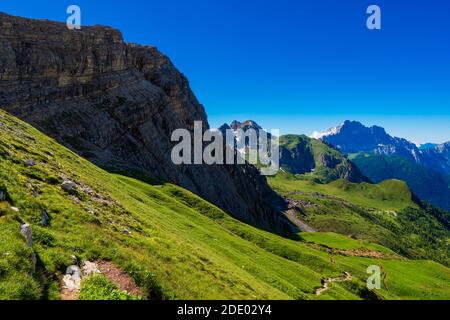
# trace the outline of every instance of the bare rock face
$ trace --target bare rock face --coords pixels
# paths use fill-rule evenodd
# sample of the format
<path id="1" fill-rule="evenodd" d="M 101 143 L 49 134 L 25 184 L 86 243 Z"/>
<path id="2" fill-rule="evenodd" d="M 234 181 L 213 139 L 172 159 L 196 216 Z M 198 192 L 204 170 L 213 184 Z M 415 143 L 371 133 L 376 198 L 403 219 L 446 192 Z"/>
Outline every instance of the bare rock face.
<path id="1" fill-rule="evenodd" d="M 31 248 L 33 244 L 32 237 L 32 233 L 31 226 L 28 224 L 22 224 L 20 227 L 20 231 L 24 236 L 26 240 L 27 246 Z"/>
<path id="2" fill-rule="evenodd" d="M 169 140 L 174 129 L 182 128 L 193 129 L 194 121 L 202 121 L 204 129 L 208 128 L 207 118 L 203 107 L 197 100 L 190 88 L 188 81 L 174 66 L 169 59 L 153 47 L 124 43 L 120 32 L 107 27 L 85 27 L 80 30 L 68 30 L 63 23 L 26 19 L 0 14 L 0 107 L 30 123 L 89 160 L 105 168 L 122 172 L 143 172 L 185 187 L 238 217 L 272 228 L 287 229 L 287 224 L 273 208 L 283 204 L 253 166 L 241 166 L 173 165 L 170 156 L 173 143 Z"/>
<path id="3" fill-rule="evenodd" d="M 41 212 L 41 224 L 44 226 L 48 226 L 50 222 L 50 218 L 46 210 L 44 208 Z"/>
<path id="4" fill-rule="evenodd" d="M 30 225 L 28 224 L 22 224 L 19 229 L 21 233 L 25 238 L 26 243 L 29 248 L 32 248 L 33 244 L 32 235 L 32 230 Z M 35 252 L 33 251 L 30 256 L 32 265 L 31 274 L 33 276 L 36 270 L 37 257 Z"/>
<path id="5" fill-rule="evenodd" d="M 83 265 L 82 266 L 82 275 L 84 278 L 89 276 L 93 274 L 97 274 L 101 273 L 97 264 L 98 263 L 88 261 L 84 261 Z"/>
<path id="6" fill-rule="evenodd" d="M 75 183 L 71 181 L 67 180 L 68 181 L 63 181 L 62 185 L 61 183 L 61 188 L 65 191 L 69 193 L 74 193 L 72 192 L 76 191 L 77 187 L 76 183 Z"/>
<path id="7" fill-rule="evenodd" d="M 79 267 L 75 265 L 72 265 L 67 268 L 66 273 L 63 278 L 62 280 L 63 288 L 69 291 L 77 291 L 80 289 L 81 285 L 81 271 Z"/>

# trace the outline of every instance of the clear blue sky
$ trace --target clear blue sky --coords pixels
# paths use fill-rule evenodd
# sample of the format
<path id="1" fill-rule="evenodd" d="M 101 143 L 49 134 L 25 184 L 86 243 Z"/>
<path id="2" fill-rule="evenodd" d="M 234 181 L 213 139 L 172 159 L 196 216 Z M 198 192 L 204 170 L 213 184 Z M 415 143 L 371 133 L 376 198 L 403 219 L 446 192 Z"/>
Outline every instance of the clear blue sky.
<path id="1" fill-rule="evenodd" d="M 315 130 L 322 131 L 347 119 L 385 126 L 393 135 L 405 137 L 416 142 L 441 142 L 450 140 L 450 1 L 446 0 L 266 0 L 129 0 L 125 1 L 103 0 L 0 0 L 0 11 L 21 16 L 65 21 L 67 16 L 65 12 L 68 4 L 78 4 L 82 10 L 82 25 L 98 24 L 110 25 L 121 30 L 126 41 L 154 45 L 164 52 L 189 79 L 198 98 L 205 106 L 212 126 L 236 119 L 253 119 L 266 128 L 280 128 L 282 133 L 310 133 Z M 366 8 L 371 4 L 380 5 L 382 12 L 382 31 L 369 31 L 366 27 Z"/>

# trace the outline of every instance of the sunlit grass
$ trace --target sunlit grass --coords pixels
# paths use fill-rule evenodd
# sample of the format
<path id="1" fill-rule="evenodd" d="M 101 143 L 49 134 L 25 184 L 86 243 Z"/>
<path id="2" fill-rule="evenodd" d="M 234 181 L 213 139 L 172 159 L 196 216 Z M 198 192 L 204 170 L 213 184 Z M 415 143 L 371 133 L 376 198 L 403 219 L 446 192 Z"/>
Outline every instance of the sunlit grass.
<path id="1" fill-rule="evenodd" d="M 332 263 L 330 253 L 326 250 L 302 241 L 290 240 L 248 225 L 233 218 L 223 211 L 188 191 L 172 184 L 152 185 L 119 175 L 111 174 L 91 164 L 24 123 L 0 111 L 0 189 L 8 194 L 7 201 L 0 203 L 0 299 L 57 299 L 59 295 L 59 281 L 67 266 L 73 263 L 73 255 L 78 261 L 99 259 L 112 261 L 128 273 L 143 290 L 147 298 L 159 299 L 362 299 L 369 294 L 365 286 L 365 265 L 376 264 L 381 260 L 355 257 L 337 257 L 336 263 Z M 448 269 L 431 262 L 427 271 L 415 266 L 410 273 L 402 269 L 404 262 L 383 260 L 393 282 L 392 289 L 380 292 L 381 297 L 398 298 L 420 297 L 422 291 L 424 298 L 450 298 L 450 290 L 441 287 L 450 283 Z M 321 285 L 321 278 L 341 275 L 345 270 L 355 275 L 352 284 L 336 284 L 322 296 L 316 296 L 313 291 Z M 25 222 L 30 223 L 33 231 L 33 249 L 28 248 L 18 226 Z M 70 179 L 80 186 L 75 194 L 67 194 L 61 187 L 62 179 Z M 46 210 L 51 219 L 48 227 L 41 224 L 42 210 Z M 32 276 L 31 256 L 34 251 L 37 257 L 36 273 Z M 413 281 L 416 277 L 422 279 L 427 287 L 423 292 Z M 24 159 L 33 159 L 37 164 L 32 167 L 25 167 Z M 19 212 L 11 211 L 10 206 L 19 207 Z M 85 192 L 85 188 L 92 188 L 92 194 Z M 422 262 L 410 261 L 412 266 Z M 89 297 L 94 298 L 90 289 Z M 409 280 L 399 280 L 406 276 Z"/>

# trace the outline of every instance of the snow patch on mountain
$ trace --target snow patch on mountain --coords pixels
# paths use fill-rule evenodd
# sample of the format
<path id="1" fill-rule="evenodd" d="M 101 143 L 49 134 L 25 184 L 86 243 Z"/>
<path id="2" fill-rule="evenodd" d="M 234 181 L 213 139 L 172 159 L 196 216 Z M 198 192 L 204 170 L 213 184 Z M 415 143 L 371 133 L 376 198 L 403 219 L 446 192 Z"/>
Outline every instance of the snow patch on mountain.
<path id="1" fill-rule="evenodd" d="M 345 125 L 343 124 L 340 125 L 335 127 L 330 128 L 329 130 L 325 132 L 321 132 L 315 131 L 310 135 L 310 138 L 317 139 L 321 139 L 324 137 L 338 134 L 343 126 Z"/>

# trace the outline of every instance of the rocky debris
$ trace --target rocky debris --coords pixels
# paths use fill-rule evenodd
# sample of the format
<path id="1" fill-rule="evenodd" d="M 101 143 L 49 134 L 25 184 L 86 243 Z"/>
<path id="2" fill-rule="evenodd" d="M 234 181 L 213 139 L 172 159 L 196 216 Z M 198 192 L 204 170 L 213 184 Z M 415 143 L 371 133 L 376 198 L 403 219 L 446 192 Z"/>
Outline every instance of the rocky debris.
<path id="1" fill-rule="evenodd" d="M 100 271 L 97 264 L 93 262 L 88 261 L 84 261 L 81 268 L 75 264 L 67 267 L 65 275 L 63 276 L 61 285 L 62 287 L 61 298 L 64 300 L 75 300 L 78 298 L 78 294 L 81 287 L 81 283 L 83 279 L 91 275 L 96 273 L 100 273 Z M 72 256 L 73 263 L 77 263 L 77 259 L 76 256 Z"/>
<path id="2" fill-rule="evenodd" d="M 109 206 L 112 205 L 112 200 L 107 200 L 112 198 L 107 197 L 103 197 L 102 195 L 96 194 L 92 196 L 91 199 L 92 200 L 96 202 L 101 205 Z"/>
<path id="3" fill-rule="evenodd" d="M 288 205 L 288 209 L 294 209 L 300 207 L 316 207 L 320 206 L 316 204 L 307 200 L 294 199 L 290 198 L 286 198 L 285 200 L 287 201 Z"/>
<path id="4" fill-rule="evenodd" d="M 77 184 L 74 182 L 69 180 L 65 180 L 61 185 L 61 188 L 65 191 L 69 193 L 72 193 L 76 191 L 77 189 Z"/>
<path id="5" fill-rule="evenodd" d="M 97 192 L 92 188 L 86 185 L 79 181 L 74 182 L 66 175 L 61 173 L 59 176 L 64 180 L 62 187 L 64 190 L 64 184 L 66 184 L 66 192 L 72 194 L 72 199 L 75 204 L 80 204 L 81 202 L 80 195 L 82 198 L 82 194 L 86 194 L 87 198 L 98 203 L 98 204 L 107 206 L 116 205 L 120 205 L 108 195 L 104 195 L 99 192 Z M 91 209 L 86 209 L 86 211 L 94 211 Z"/>
<path id="6" fill-rule="evenodd" d="M 95 274 L 102 274 L 112 282 L 120 289 L 128 293 L 129 294 L 142 296 L 144 295 L 141 289 L 137 286 L 132 278 L 111 262 L 103 261 L 94 262 L 88 261 L 83 261 L 81 268 L 76 265 L 72 265 L 67 268 L 66 273 L 62 278 L 61 299 L 64 300 L 77 300 L 81 286 L 81 282 L 85 279 Z M 74 256 L 75 260 L 76 262 L 76 257 Z"/>
<path id="7" fill-rule="evenodd" d="M 183 128 L 193 131 L 194 121 L 202 121 L 204 130 L 209 128 L 204 107 L 198 102 L 185 76 L 177 70 L 170 60 L 153 47 L 125 43 L 120 32 L 108 27 L 85 27 L 75 32 L 68 31 L 65 23 L 28 19 L 0 14 L 0 89 L 0 104 L 2 108 L 36 127 L 59 142 L 100 166 L 125 171 L 149 172 L 160 179 L 182 186 L 236 216 L 269 228 L 288 230 L 289 226 L 281 214 L 274 209 L 282 200 L 271 188 L 253 165 L 175 165 L 172 161 L 170 152 L 175 143 L 171 141 L 172 131 Z"/>
<path id="8" fill-rule="evenodd" d="M 36 162 L 34 160 L 30 159 L 26 159 L 24 162 L 24 165 L 27 167 L 31 167 L 36 165 Z"/>
<path id="9" fill-rule="evenodd" d="M 32 233 L 31 226 L 28 224 L 22 224 L 20 227 L 20 232 L 24 235 L 26 240 L 27 246 L 31 248 L 33 244 L 32 237 Z"/>
<path id="10" fill-rule="evenodd" d="M 325 199 L 326 198 L 331 199 L 335 199 L 335 197 L 326 195 L 321 193 L 315 192 L 311 193 L 311 195 L 315 198 L 321 198 Z"/>
<path id="11" fill-rule="evenodd" d="M 81 271 L 79 267 L 75 265 L 71 265 L 66 269 L 66 273 L 63 277 L 62 282 L 63 288 L 69 291 L 79 291 L 81 286 Z"/>
<path id="12" fill-rule="evenodd" d="M 74 196 L 74 195 L 70 197 L 72 200 L 74 204 L 79 205 L 81 204 L 81 200 L 76 196 Z"/>
<path id="13" fill-rule="evenodd" d="M 84 186 L 85 187 L 81 187 L 81 191 L 86 194 L 91 196 L 94 195 L 94 190 L 92 188 Z"/>
<path id="14" fill-rule="evenodd" d="M 82 274 L 83 278 L 89 276 L 93 274 L 101 273 L 101 272 L 98 267 L 97 263 L 88 261 L 85 261 L 82 266 Z"/>
<path id="15" fill-rule="evenodd" d="M 44 226 L 48 226 L 50 221 L 50 218 L 46 210 L 44 208 L 41 213 L 41 224 Z"/>
<path id="16" fill-rule="evenodd" d="M 38 197 L 41 192 L 40 189 L 42 186 L 42 185 L 33 181 L 32 179 L 28 178 L 26 184 L 27 189 L 30 191 L 33 197 Z"/>

